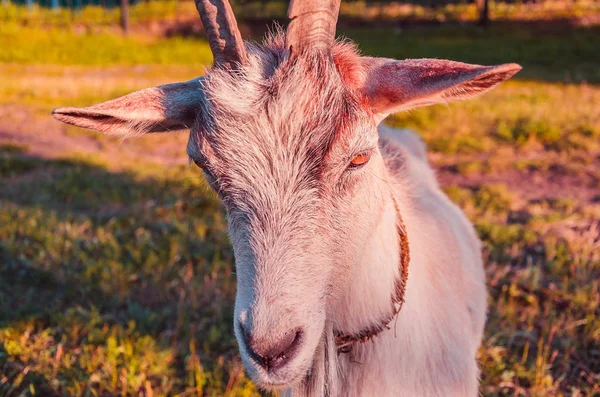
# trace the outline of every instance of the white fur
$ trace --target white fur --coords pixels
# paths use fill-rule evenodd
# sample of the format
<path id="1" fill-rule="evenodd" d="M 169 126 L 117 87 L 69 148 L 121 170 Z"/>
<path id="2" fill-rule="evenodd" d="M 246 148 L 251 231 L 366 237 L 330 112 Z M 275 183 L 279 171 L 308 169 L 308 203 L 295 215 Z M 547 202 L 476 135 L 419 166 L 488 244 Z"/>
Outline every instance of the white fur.
<path id="1" fill-rule="evenodd" d="M 395 195 L 408 235 L 411 257 L 405 303 L 396 321 L 373 341 L 355 346 L 351 353 L 339 356 L 341 396 L 476 396 L 478 387 L 478 370 L 475 356 L 481 340 L 485 319 L 487 297 L 479 241 L 471 225 L 456 205 L 450 202 L 437 184 L 431 168 L 415 149 L 416 136 L 408 130 L 394 130 L 384 126 L 380 131 L 390 138 L 391 152 L 403 157 L 405 164 L 401 169 L 389 170 L 388 179 L 380 181 Z M 357 262 L 356 277 L 351 280 L 347 294 L 360 297 L 346 300 L 349 304 L 339 308 L 332 316 L 348 322 L 359 321 L 362 314 L 380 310 L 380 306 L 388 303 L 391 287 L 387 281 L 394 278 L 398 272 L 397 237 L 394 220 L 397 214 L 388 199 L 383 222 L 371 241 L 365 258 Z"/>

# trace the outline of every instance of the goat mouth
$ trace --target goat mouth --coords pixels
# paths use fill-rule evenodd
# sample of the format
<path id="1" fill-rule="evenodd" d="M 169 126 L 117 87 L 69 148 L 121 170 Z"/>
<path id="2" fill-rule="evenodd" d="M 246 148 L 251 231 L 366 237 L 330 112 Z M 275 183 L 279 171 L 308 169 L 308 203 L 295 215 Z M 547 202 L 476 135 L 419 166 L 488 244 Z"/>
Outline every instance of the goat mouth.
<path id="1" fill-rule="evenodd" d="M 249 356 L 250 366 L 246 368 L 250 372 L 249 374 L 255 384 L 261 389 L 268 391 L 278 391 L 284 389 L 293 388 L 308 378 L 311 372 L 311 367 L 305 367 L 302 362 L 292 362 L 287 365 L 276 370 L 267 370 L 257 365 Z"/>
<path id="2" fill-rule="evenodd" d="M 259 378 L 253 377 L 254 383 L 260 388 L 266 391 L 276 391 L 284 389 L 292 388 L 298 384 L 302 382 L 302 380 L 306 378 L 308 370 L 299 372 L 294 376 L 290 376 L 290 378 L 285 380 L 279 379 L 272 379 L 270 374 L 263 376 L 259 375 Z"/>
<path id="3" fill-rule="evenodd" d="M 310 372 L 310 368 L 306 368 L 300 363 L 291 363 L 275 370 L 271 369 L 267 370 L 261 367 L 256 367 L 256 363 L 252 362 L 253 366 L 255 366 L 254 371 L 257 376 L 261 381 L 260 383 L 270 384 L 274 385 L 279 384 L 289 385 L 305 377 Z"/>
<path id="4" fill-rule="evenodd" d="M 310 360 L 310 364 L 306 367 L 300 365 L 294 366 L 294 371 L 290 370 L 286 375 L 289 375 L 289 379 L 285 382 L 278 382 L 267 380 L 263 382 L 254 382 L 261 388 L 267 391 L 279 391 L 285 389 L 290 389 L 295 391 L 302 390 L 301 395 L 318 395 L 322 393 L 312 393 L 325 387 L 323 383 L 329 382 L 328 368 L 330 368 L 330 363 L 331 359 L 330 355 L 334 350 L 328 347 L 335 343 L 331 327 L 329 332 L 325 330 L 320 340 L 319 346 L 314 351 Z"/>
<path id="5" fill-rule="evenodd" d="M 287 383 L 281 382 L 271 382 L 267 381 L 259 384 L 262 388 L 270 390 L 278 390 L 286 388 L 291 386 L 291 384 L 286 382 Z"/>

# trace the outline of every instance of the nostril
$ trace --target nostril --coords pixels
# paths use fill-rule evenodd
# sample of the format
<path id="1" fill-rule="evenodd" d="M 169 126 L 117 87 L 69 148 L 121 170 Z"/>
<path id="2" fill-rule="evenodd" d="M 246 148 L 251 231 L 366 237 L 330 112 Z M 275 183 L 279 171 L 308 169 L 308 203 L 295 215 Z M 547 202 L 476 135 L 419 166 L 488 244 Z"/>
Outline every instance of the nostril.
<path id="1" fill-rule="evenodd" d="M 285 364 L 285 362 L 291 359 L 296 351 L 300 343 L 302 336 L 302 330 L 297 330 L 288 334 L 289 335 L 273 347 L 267 355 L 267 359 L 268 357 L 274 365 L 281 360 L 281 365 Z"/>
<path id="2" fill-rule="evenodd" d="M 290 361 L 297 353 L 303 339 L 303 332 L 300 328 L 288 333 L 282 338 L 275 341 L 268 339 L 257 339 L 247 332 L 243 331 L 246 346 L 249 354 L 256 363 L 268 370 L 274 370 L 283 366 Z"/>

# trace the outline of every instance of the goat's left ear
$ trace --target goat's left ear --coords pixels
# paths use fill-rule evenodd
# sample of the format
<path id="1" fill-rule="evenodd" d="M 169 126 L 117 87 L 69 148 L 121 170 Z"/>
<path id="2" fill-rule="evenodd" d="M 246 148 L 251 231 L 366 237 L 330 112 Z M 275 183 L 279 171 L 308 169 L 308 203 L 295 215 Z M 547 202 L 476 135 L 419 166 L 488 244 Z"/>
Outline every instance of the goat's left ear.
<path id="1" fill-rule="evenodd" d="M 127 136 L 155 132 L 163 132 L 190 128 L 195 119 L 200 114 L 205 99 L 201 79 L 197 78 L 186 82 L 170 84 L 140 90 L 116 99 L 88 107 L 82 108 L 66 107 L 54 109 L 52 113 L 54 118 L 66 123 L 112 135 Z"/>
<path id="2" fill-rule="evenodd" d="M 471 98 L 492 88 L 501 82 L 508 79 L 522 69 L 518 64 L 507 64 L 496 66 L 482 66 L 444 60 L 430 59 L 407 60 L 401 61 L 389 59 L 364 57 L 362 60 L 365 79 L 362 90 L 368 104 L 380 121 L 392 113 L 427 105 Z"/>

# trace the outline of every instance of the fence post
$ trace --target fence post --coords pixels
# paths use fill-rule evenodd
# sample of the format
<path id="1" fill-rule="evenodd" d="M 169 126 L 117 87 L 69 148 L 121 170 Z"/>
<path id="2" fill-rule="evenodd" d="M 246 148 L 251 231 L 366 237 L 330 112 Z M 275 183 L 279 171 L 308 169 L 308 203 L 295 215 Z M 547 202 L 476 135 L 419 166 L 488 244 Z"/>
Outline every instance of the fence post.
<path id="1" fill-rule="evenodd" d="M 490 21 L 489 16 L 489 0 L 476 0 L 476 3 L 479 14 L 479 24 L 483 26 L 488 26 Z"/>
<path id="2" fill-rule="evenodd" d="M 53 10 L 58 10 L 59 8 L 59 1 L 57 0 L 51 0 L 51 4 L 50 2 L 51 8 Z"/>
<path id="3" fill-rule="evenodd" d="M 31 10 L 33 8 L 33 4 L 34 6 L 33 0 L 26 0 L 25 5 L 26 3 L 27 9 Z"/>
<path id="4" fill-rule="evenodd" d="M 121 0 L 121 26 L 124 33 L 127 34 L 129 33 L 129 13 L 128 0 Z"/>

